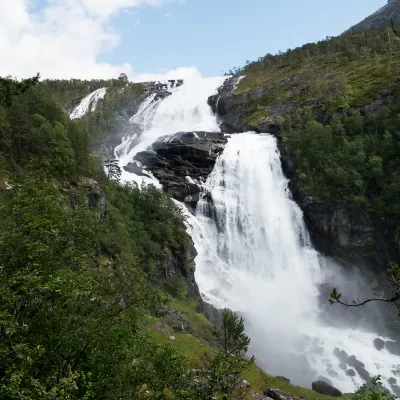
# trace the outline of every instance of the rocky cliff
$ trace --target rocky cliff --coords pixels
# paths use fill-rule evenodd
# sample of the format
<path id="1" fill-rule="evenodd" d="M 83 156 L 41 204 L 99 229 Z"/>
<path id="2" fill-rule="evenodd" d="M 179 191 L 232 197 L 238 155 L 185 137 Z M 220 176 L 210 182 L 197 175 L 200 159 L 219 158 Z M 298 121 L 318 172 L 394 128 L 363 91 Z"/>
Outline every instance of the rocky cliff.
<path id="1" fill-rule="evenodd" d="M 365 264 L 375 270 L 382 272 L 388 265 L 389 260 L 398 261 L 400 253 L 400 244 L 392 237 L 396 226 L 395 222 L 387 218 L 377 217 L 369 213 L 367 209 L 348 202 L 330 202 L 322 201 L 307 194 L 300 184 L 297 172 L 297 160 L 289 154 L 287 146 L 280 133 L 280 128 L 276 121 L 278 117 L 284 116 L 307 103 L 273 101 L 266 107 L 267 111 L 258 119 L 251 118 L 254 114 L 254 103 L 262 103 L 263 98 L 269 89 L 263 87 L 244 93 L 237 88 L 244 76 L 237 75 L 227 79 L 218 94 L 209 98 L 208 103 L 220 120 L 221 131 L 228 133 L 250 131 L 272 133 L 277 139 L 280 152 L 283 171 L 289 180 L 289 185 L 294 199 L 304 211 L 304 217 L 314 245 L 316 249 L 324 254 L 344 261 L 355 262 L 361 265 Z M 259 105 L 258 110 L 265 109 Z M 249 104 L 252 107 L 249 112 Z"/>
<path id="2" fill-rule="evenodd" d="M 227 140 L 223 134 L 210 132 L 179 132 L 172 136 L 165 136 L 160 138 L 153 144 L 149 150 L 138 153 L 132 163 L 125 167 L 125 170 L 138 172 L 138 162 L 148 170 L 152 172 L 162 185 L 165 191 L 169 192 L 175 199 L 184 202 L 194 209 L 195 208 L 201 192 L 201 183 L 205 181 L 212 170 L 218 156 L 223 150 Z"/>

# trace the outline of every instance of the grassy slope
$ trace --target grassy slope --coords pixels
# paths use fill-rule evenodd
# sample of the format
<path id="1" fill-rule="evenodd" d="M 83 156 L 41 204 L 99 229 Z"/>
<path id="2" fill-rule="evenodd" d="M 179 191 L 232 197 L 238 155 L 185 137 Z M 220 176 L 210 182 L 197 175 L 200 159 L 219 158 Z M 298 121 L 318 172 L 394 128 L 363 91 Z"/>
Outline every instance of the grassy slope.
<path id="1" fill-rule="evenodd" d="M 292 102 L 295 106 L 308 105 L 322 105 L 326 107 L 340 108 L 345 107 L 359 107 L 367 105 L 378 99 L 380 91 L 388 88 L 396 82 L 400 73 L 400 53 L 394 52 L 390 54 L 382 54 L 370 55 L 366 58 L 362 58 L 349 62 L 343 61 L 338 53 L 330 62 L 325 56 L 313 56 L 305 59 L 301 66 L 295 62 L 274 70 L 253 68 L 245 71 L 246 77 L 241 80 L 234 94 L 239 95 L 248 95 L 261 88 L 267 89 L 268 93 L 258 99 L 246 103 L 241 110 L 249 112 L 245 123 L 253 125 L 258 125 L 266 120 L 275 106 L 279 104 Z"/>
<path id="2" fill-rule="evenodd" d="M 169 321 L 162 321 L 154 319 L 148 321 L 148 329 L 149 335 L 155 343 L 162 344 L 171 344 L 187 361 L 189 368 L 198 368 L 202 366 L 202 360 L 206 360 L 212 353 L 216 344 L 213 332 L 214 326 L 203 314 L 196 312 L 197 302 L 193 300 L 189 301 L 183 301 L 173 300 L 171 304 L 172 313 L 179 313 L 179 319 L 184 321 L 193 329 L 191 334 L 186 330 L 181 333 L 175 331 L 173 328 L 178 328 L 177 323 Z M 269 375 L 265 373 L 255 364 L 243 373 L 242 377 L 250 383 L 251 387 L 251 393 L 263 393 L 263 389 L 272 388 L 279 389 L 291 396 L 300 398 L 306 400 L 334 400 L 330 397 L 321 395 L 309 389 L 295 386 L 280 379 Z M 347 399 L 353 397 L 350 395 L 343 395 L 341 399 Z M 172 335 L 175 339 L 171 339 Z"/>

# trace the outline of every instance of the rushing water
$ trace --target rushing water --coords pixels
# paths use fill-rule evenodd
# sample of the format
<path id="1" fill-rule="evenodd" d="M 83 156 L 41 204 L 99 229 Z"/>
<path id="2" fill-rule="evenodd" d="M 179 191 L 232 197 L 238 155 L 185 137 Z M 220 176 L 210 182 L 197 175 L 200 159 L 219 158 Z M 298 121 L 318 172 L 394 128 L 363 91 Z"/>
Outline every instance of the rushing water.
<path id="1" fill-rule="evenodd" d="M 247 322 L 247 330 L 252 340 L 251 350 L 265 369 L 274 374 L 286 375 L 297 383 L 309 386 L 311 381 L 321 375 L 330 379 L 341 390 L 349 392 L 364 383 L 359 374 L 381 375 L 387 378 L 393 375 L 392 371 L 399 368 L 400 358 L 385 350 L 377 351 L 373 344 L 376 334 L 346 327 L 329 326 L 320 320 L 319 285 L 328 281 L 329 265 L 312 247 L 303 220 L 302 212 L 291 197 L 287 187 L 287 180 L 283 175 L 275 138 L 267 134 L 244 133 L 232 135 L 204 188 L 211 194 L 212 202 L 206 196 L 199 202 L 191 233 L 198 252 L 196 260 L 196 280 L 205 299 L 218 307 L 228 307 L 241 313 Z M 340 351 L 355 357 L 340 366 Z M 347 375 L 350 368 L 355 372 L 354 378 Z"/>
<path id="2" fill-rule="evenodd" d="M 181 86 L 167 89 L 173 94 L 165 99 L 157 99 L 156 94 L 151 95 L 143 102 L 138 111 L 131 119 L 131 123 L 138 126 L 139 132 L 132 135 L 127 135 L 121 144 L 115 150 L 115 154 L 119 159 L 121 168 L 133 160 L 134 156 L 139 152 L 144 151 L 160 137 L 164 135 L 176 133 L 182 131 L 207 131 L 214 132 L 218 131 L 218 124 L 210 108 L 207 104 L 207 98 L 211 95 L 217 93 L 217 89 L 223 82 L 224 78 L 218 77 L 217 78 L 197 79 L 186 82 Z M 134 180 L 140 184 L 143 182 L 148 183 L 154 183 L 154 178 L 149 179 L 135 176 L 123 170 L 122 181 Z"/>
<path id="3" fill-rule="evenodd" d="M 382 375 L 387 385 L 387 378 L 395 376 L 395 371 L 400 369 L 400 358 L 391 354 L 387 350 L 377 351 L 372 343 L 378 334 L 360 328 L 352 329 L 338 322 L 337 313 L 332 324 L 321 318 L 320 285 L 324 283 L 332 284 L 331 276 L 339 277 L 339 268 L 316 253 L 311 244 L 303 220 L 303 213 L 292 200 L 282 171 L 275 138 L 267 134 L 241 133 L 232 136 L 203 189 L 211 193 L 199 202 L 195 216 L 189 216 L 189 229 L 198 253 L 196 260 L 196 279 L 204 299 L 218 307 L 228 307 L 242 314 L 246 321 L 246 329 L 252 340 L 251 351 L 256 357 L 259 364 L 271 373 L 285 375 L 295 382 L 309 387 L 312 380 L 321 375 L 327 377 L 342 391 L 350 392 L 365 382 L 361 377 Z M 207 104 L 207 99 L 222 82 L 221 78 L 199 80 L 171 90 L 173 94 L 160 102 L 149 96 L 131 122 L 141 127 L 140 133 L 125 137 L 123 142 L 116 150 L 121 166 L 131 162 L 135 154 L 145 149 L 161 136 L 182 131 L 204 130 L 218 131 L 217 122 Z M 125 172 L 124 180 L 142 179 Z M 350 369 L 356 371 L 354 377 L 348 376 Z M 349 356 L 346 360 L 343 351 Z"/>

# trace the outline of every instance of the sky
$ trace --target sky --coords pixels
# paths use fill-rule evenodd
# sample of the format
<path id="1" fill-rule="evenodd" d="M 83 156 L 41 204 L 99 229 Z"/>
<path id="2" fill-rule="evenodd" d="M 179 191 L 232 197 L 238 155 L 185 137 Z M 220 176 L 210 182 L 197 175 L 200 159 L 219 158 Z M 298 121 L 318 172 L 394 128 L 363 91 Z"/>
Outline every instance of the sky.
<path id="1" fill-rule="evenodd" d="M 386 0 L 154 0 L 0 0 L 0 76 L 12 75 L 21 78 L 41 73 L 42 78 L 70 78 L 93 79 L 118 77 L 123 71 L 133 81 L 175 78 L 206 77 L 219 75 L 267 53 L 274 53 L 323 39 L 327 36 L 336 36 L 386 4 Z"/>

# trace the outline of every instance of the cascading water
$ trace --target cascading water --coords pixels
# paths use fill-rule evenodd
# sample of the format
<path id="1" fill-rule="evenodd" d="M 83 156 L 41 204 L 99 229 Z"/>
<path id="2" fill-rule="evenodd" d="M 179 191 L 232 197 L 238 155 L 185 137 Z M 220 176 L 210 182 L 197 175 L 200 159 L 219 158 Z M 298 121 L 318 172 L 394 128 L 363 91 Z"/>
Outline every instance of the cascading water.
<path id="1" fill-rule="evenodd" d="M 173 134 L 182 131 L 204 131 L 215 132 L 219 130 L 217 122 L 210 108 L 207 104 L 207 98 L 211 95 L 216 93 L 218 88 L 223 82 L 225 78 L 217 77 L 189 81 L 178 87 L 169 87 L 168 90 L 173 94 L 164 99 L 158 99 L 157 94 L 153 94 L 148 97 L 140 107 L 138 111 L 131 119 L 131 123 L 139 126 L 140 133 L 126 136 L 123 140 L 122 144 L 115 149 L 115 155 L 119 159 L 121 168 L 131 162 L 136 154 L 145 150 L 159 138 L 164 135 Z M 154 183 L 154 178 L 138 177 L 123 170 L 122 179 L 124 181 L 134 180 L 138 183 Z"/>
<path id="2" fill-rule="evenodd" d="M 375 334 L 356 329 L 342 329 L 324 325 L 319 319 L 318 285 L 326 281 L 327 271 L 322 266 L 325 260 L 312 248 L 303 221 L 302 212 L 291 198 L 287 186 L 287 181 L 282 172 L 275 138 L 268 134 L 262 135 L 244 133 L 232 136 L 204 187 L 212 196 L 206 196 L 199 202 L 195 218 L 191 219 L 191 232 L 198 254 L 196 261 L 196 280 L 205 299 L 218 307 L 228 307 L 242 314 L 246 321 L 247 331 L 252 340 L 251 351 L 256 357 L 260 365 L 273 374 L 285 374 L 298 384 L 309 386 L 311 381 L 319 375 L 327 377 L 345 392 L 350 392 L 365 382 L 359 376 L 380 375 L 389 378 L 399 368 L 400 358 L 391 354 L 387 350 L 377 351 L 373 345 Z"/>
<path id="3" fill-rule="evenodd" d="M 288 376 L 295 383 L 309 387 L 311 381 L 319 375 L 328 376 L 341 391 L 350 392 L 365 382 L 362 378 L 379 374 L 385 377 L 384 382 L 389 387 L 387 378 L 395 376 L 400 367 L 400 358 L 391 354 L 385 349 L 378 352 L 372 344 L 377 334 L 359 329 L 351 329 L 322 322 L 319 286 L 323 283 L 332 284 L 331 275 L 337 276 L 339 272 L 312 248 L 304 225 L 302 212 L 291 199 L 286 180 L 282 172 L 276 141 L 271 135 L 233 134 L 204 187 L 211 194 L 199 202 L 195 216 L 189 214 L 188 228 L 198 253 L 196 260 L 196 279 L 204 299 L 218 307 L 229 307 L 245 316 L 247 331 L 252 341 L 250 352 L 256 356 L 258 364 L 270 373 Z M 138 152 L 145 150 L 160 137 L 182 131 L 218 131 L 218 124 L 207 103 L 207 98 L 223 83 L 223 77 L 193 81 L 176 88 L 171 88 L 172 96 L 158 100 L 156 95 L 149 96 L 131 120 L 132 125 L 140 128 L 138 132 L 125 137 L 122 144 L 114 150 L 122 168 L 130 163 Z M 122 180 L 150 183 L 156 182 L 149 172 L 145 177 L 123 171 Z"/>

